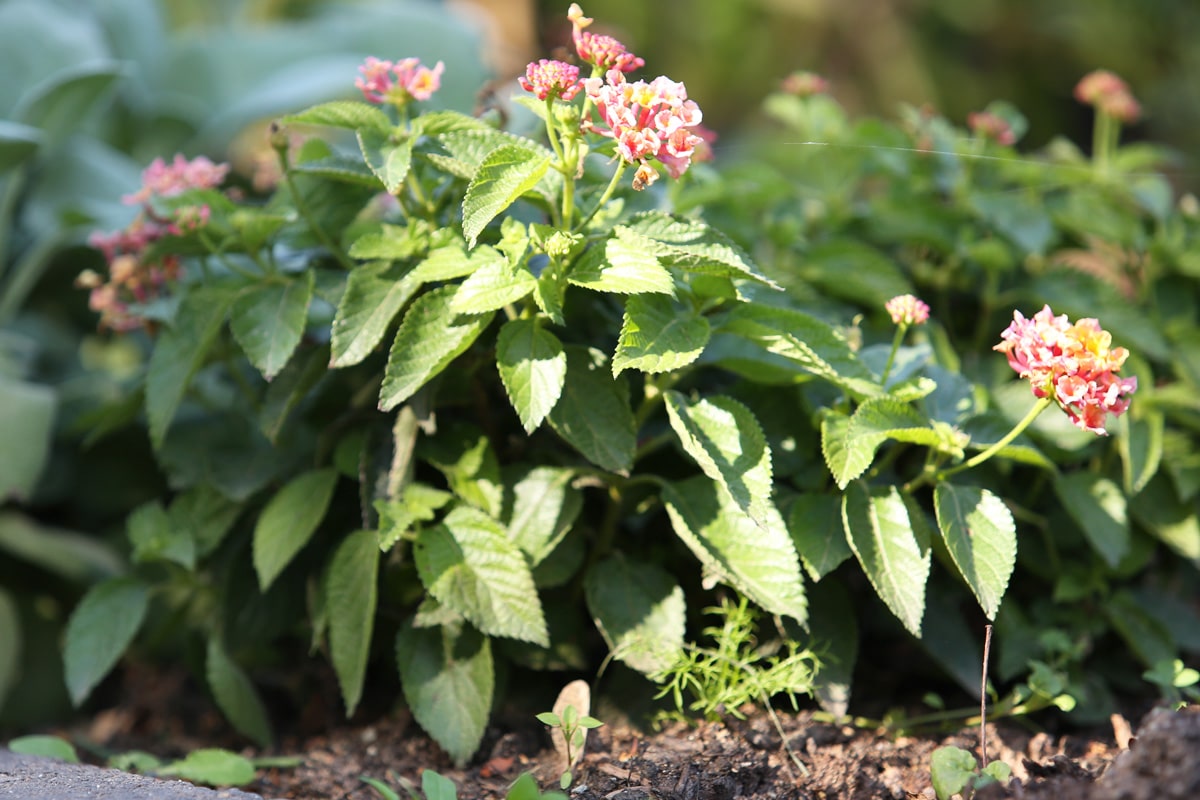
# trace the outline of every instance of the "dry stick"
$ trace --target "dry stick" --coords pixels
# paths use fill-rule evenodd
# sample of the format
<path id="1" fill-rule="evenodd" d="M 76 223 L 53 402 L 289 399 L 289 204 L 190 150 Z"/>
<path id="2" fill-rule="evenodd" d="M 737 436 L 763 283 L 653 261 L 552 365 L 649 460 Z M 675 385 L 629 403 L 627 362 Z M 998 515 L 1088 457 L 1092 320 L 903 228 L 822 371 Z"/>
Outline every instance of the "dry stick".
<path id="1" fill-rule="evenodd" d="M 987 680 L 991 638 L 993 626 L 988 623 L 985 627 L 985 635 L 983 655 L 981 686 L 980 733 L 980 748 L 982 768 L 987 768 L 988 760 L 986 746 L 986 724 Z"/>

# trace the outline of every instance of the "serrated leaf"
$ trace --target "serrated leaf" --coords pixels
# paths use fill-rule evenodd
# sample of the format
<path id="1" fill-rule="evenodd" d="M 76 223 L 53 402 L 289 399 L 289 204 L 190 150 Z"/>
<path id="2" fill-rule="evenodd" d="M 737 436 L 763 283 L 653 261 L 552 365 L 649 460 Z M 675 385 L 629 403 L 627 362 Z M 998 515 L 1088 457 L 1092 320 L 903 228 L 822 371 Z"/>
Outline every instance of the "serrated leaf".
<path id="1" fill-rule="evenodd" d="M 593 463 L 612 472 L 627 474 L 632 465 L 636 447 L 636 424 L 629 402 L 628 386 L 623 377 L 614 378 L 607 366 L 605 357 L 596 350 L 569 345 L 565 348 L 567 355 L 567 375 L 561 397 L 547 417 L 554 431 Z"/>
<path id="2" fill-rule="evenodd" d="M 396 640 L 396 656 L 405 699 L 418 723 L 460 765 L 465 763 L 478 748 L 483 736 L 492 703 L 494 679 L 490 641 L 473 629 L 452 630 L 448 627 L 416 628 L 409 622 L 398 632 Z"/>
<path id="3" fill-rule="evenodd" d="M 241 668 L 231 659 L 218 639 L 213 637 L 208 640 L 206 660 L 206 677 L 208 685 L 221 711 L 237 730 L 263 748 L 269 748 L 274 738 L 268 713 L 258 692 Z"/>
<path id="4" fill-rule="evenodd" d="M 546 466 L 530 468 L 513 486 L 513 509 L 508 525 L 508 536 L 526 554 L 532 566 L 536 567 L 554 550 L 573 525 L 583 507 L 582 493 L 570 485 L 575 475 L 575 470 Z"/>
<path id="5" fill-rule="evenodd" d="M 368 167 L 383 184 L 386 191 L 394 195 L 399 193 L 410 170 L 413 151 L 413 139 L 406 135 L 398 136 L 394 131 L 383 131 L 370 128 L 360 128 L 357 132 L 357 137 L 364 160 Z"/>
<path id="6" fill-rule="evenodd" d="M 421 483 L 409 483 L 403 487 L 399 497 L 384 503 L 377 502 L 376 506 L 380 514 L 380 521 L 378 535 L 380 549 L 384 551 L 388 550 L 417 523 L 432 521 L 437 511 L 449 503 L 455 497 L 451 493 L 439 490 Z"/>
<path id="7" fill-rule="evenodd" d="M 412 223 L 404 225 L 397 225 L 384 223 L 358 236 L 351 245 L 348 252 L 351 257 L 364 260 L 403 260 L 412 258 L 429 246 L 429 229 L 426 223 Z"/>
<path id="8" fill-rule="evenodd" d="M 1115 567 L 1128 552 L 1131 545 L 1131 535 L 1128 519 L 1126 497 L 1113 481 L 1090 472 L 1077 472 L 1059 477 L 1055 480 L 1055 491 L 1064 507 L 1075 521 L 1088 541 L 1110 567 Z"/>
<path id="9" fill-rule="evenodd" d="M 623 229 L 631 241 L 656 254 L 664 264 L 703 274 L 748 279 L 776 288 L 776 284 L 759 272 L 751 257 L 723 234 L 699 220 L 664 214 L 660 212 L 647 212 L 635 216 Z"/>
<path id="10" fill-rule="evenodd" d="M 168 428 L 185 393 L 191 378 L 200 367 L 216 339 L 237 293 L 229 288 L 204 286 L 192 290 L 184 298 L 170 327 L 159 337 L 150 359 L 146 377 L 145 400 L 151 440 L 156 450 L 161 448 Z"/>
<path id="11" fill-rule="evenodd" d="M 624 294 L 657 293 L 675 295 L 675 282 L 672 276 L 659 262 L 655 254 L 620 236 L 616 236 L 607 240 L 602 247 L 595 247 L 585 252 L 566 274 L 569 283 L 593 290 Z"/>
<path id="12" fill-rule="evenodd" d="M 738 401 L 722 396 L 714 396 L 690 402 L 680 392 L 668 391 L 664 396 L 669 421 L 683 448 L 709 478 L 720 483 L 739 508 L 758 525 L 765 527 L 771 515 L 779 515 L 771 503 L 772 483 L 771 453 L 761 427 L 751 411 Z"/>
<path id="13" fill-rule="evenodd" d="M 465 251 L 461 241 L 457 241 L 453 244 L 431 250 L 428 256 L 416 266 L 411 274 L 412 279 L 429 283 L 452 280 L 470 275 L 485 265 L 498 260 L 503 260 L 503 256 L 490 246 L 477 247 L 469 253 Z"/>
<path id="14" fill-rule="evenodd" d="M 253 560 L 261 589 L 264 593 L 276 578 L 308 541 L 322 521 L 330 503 L 337 480 L 337 472 L 330 467 L 306 472 L 294 478 L 274 495 L 258 517 L 253 536 Z"/>
<path id="15" fill-rule="evenodd" d="M 496 354 L 498 371 L 511 405 L 517 413 L 526 432 L 530 433 L 538 427 L 559 400 L 565 383 L 567 371 L 567 356 L 559 339 L 534 320 L 516 319 L 505 323 L 497 338 Z"/>
<path id="16" fill-rule="evenodd" d="M 299 174 L 354 184 L 374 188 L 382 188 L 382 182 L 361 157 L 352 157 L 334 154 L 330 156 L 292 165 L 292 171 Z"/>
<path id="17" fill-rule="evenodd" d="M 65 682 L 73 704 L 79 706 L 102 678 L 106 676 L 128 647 L 141 625 L 149 606 L 149 588 L 134 578 L 123 577 L 110 579 L 92 587 L 74 609 L 67 624 L 64 651 Z"/>
<path id="18" fill-rule="evenodd" d="M 255 767 L 249 759 L 227 750 L 215 748 L 207 748 L 193 751 L 184 758 L 170 763 L 160 768 L 156 773 L 161 776 L 175 776 L 192 782 L 216 786 L 241 786 L 249 783 L 255 779 Z"/>
<path id="19" fill-rule="evenodd" d="M 706 318 L 662 295 L 634 295 L 628 299 L 617 347 L 612 362 L 614 375 L 629 367 L 648 373 L 662 373 L 683 367 L 695 361 L 701 354 L 710 336 L 710 324 Z"/>
<path id="20" fill-rule="evenodd" d="M 352 716 L 360 700 L 370 651 L 370 645 L 377 599 L 377 583 L 380 552 L 375 531 L 361 530 L 347 536 L 335 551 L 325 580 L 326 602 L 325 608 L 328 616 L 330 653 L 345 704 L 347 717 Z"/>
<path id="21" fill-rule="evenodd" d="M 860 361 L 843 336 L 830 325 L 801 311 L 753 303 L 741 303 L 736 306 L 716 328 L 721 331 L 736 334 L 753 342 L 768 352 L 785 357 L 802 369 L 862 397 L 879 395 L 882 390 L 869 369 Z"/>
<path id="22" fill-rule="evenodd" d="M 923 530 L 923 523 L 914 524 L 910 517 L 910 511 L 896 486 L 880 487 L 870 490 L 861 482 L 853 482 L 845 491 L 842 502 L 842 517 L 848 543 L 879 597 L 913 635 L 919 637 L 925 608 L 925 590 L 930 568 L 930 547 L 927 538 L 917 533 Z"/>
<path id="23" fill-rule="evenodd" d="M 350 272 L 331 327 L 331 357 L 329 366 L 333 368 L 347 367 L 361 362 L 377 347 L 394 318 L 420 287 L 420 283 L 409 276 L 401 277 L 402 270 L 383 264 L 361 266 Z"/>
<path id="24" fill-rule="evenodd" d="M 517 545 L 508 539 L 504 526 L 477 509 L 461 506 L 450 512 L 441 525 L 421 530 L 414 545 L 414 557 L 423 584 L 438 602 L 460 613 L 483 633 L 531 642 L 546 647 L 549 641 L 545 620 L 529 566 Z"/>
<path id="25" fill-rule="evenodd" d="M 278 121 L 282 125 L 316 125 L 342 128 L 351 130 L 370 129 L 385 132 L 393 128 L 392 123 L 381 109 L 361 101 L 333 101 L 314 106 L 295 114 L 283 117 Z"/>
<path id="26" fill-rule="evenodd" d="M 994 621 L 1016 562 L 1017 544 L 1015 523 L 1008 508 L 1000 498 L 985 489 L 942 482 L 934 490 L 934 502 L 937 522 L 950 555 L 988 618 Z"/>
<path id="27" fill-rule="evenodd" d="M 126 521 L 126 530 L 132 549 L 132 560 L 136 563 L 159 561 L 168 561 L 176 563 L 188 570 L 194 569 L 196 558 L 196 544 L 189 530 L 175 526 L 162 505 L 156 501 L 143 504 L 131 512 Z"/>
<path id="28" fill-rule="evenodd" d="M 533 291 L 538 281 L 524 266 L 512 266 L 507 259 L 491 259 L 479 266 L 458 288 L 451 305 L 452 310 L 458 313 L 482 313 L 496 310 L 523 299 Z"/>
<path id="29" fill-rule="evenodd" d="M 766 525 L 760 527 L 742 511 L 721 486 L 705 477 L 698 476 L 684 481 L 665 484 L 661 496 L 675 532 L 693 552 L 708 572 L 739 591 L 769 612 L 791 616 L 803 624 L 807 614 L 803 580 L 797 555 L 783 520 L 772 506 L 766 515 Z"/>
<path id="30" fill-rule="evenodd" d="M 390 410 L 408 398 L 470 347 L 491 321 L 492 314 L 474 315 L 458 315 L 450 308 L 457 286 L 445 286 L 424 293 L 411 305 L 398 330 L 391 349 L 380 394 L 379 408 L 384 411 Z"/>
<path id="31" fill-rule="evenodd" d="M 844 489 L 849 482 L 860 476 L 873 462 L 877 448 L 888 439 L 936 447 L 941 441 L 937 431 L 930 427 L 930 421 L 909 405 L 890 397 L 878 397 L 863 402 L 844 425 L 833 414 L 823 420 L 822 429 L 823 438 L 822 445 L 827 464 L 840 489 Z M 841 441 L 829 437 L 842 436 Z"/>
<path id="32" fill-rule="evenodd" d="M 651 675 L 665 670 L 674 665 L 683 651 L 685 628 L 685 600 L 682 590 L 667 571 L 653 564 L 632 561 L 617 553 L 593 565 L 584 576 L 584 588 L 588 609 L 609 647 L 612 656 L 644 674 Z"/>
<path id="33" fill-rule="evenodd" d="M 788 531 L 806 569 L 813 581 L 818 582 L 852 556 L 842 524 L 840 497 L 830 494 L 802 494 L 793 501 L 788 511 Z"/>
<path id="34" fill-rule="evenodd" d="M 469 504 L 481 509 L 494 519 L 499 519 L 503 502 L 503 486 L 498 458 L 487 436 L 474 425 L 462 423 L 452 426 L 424 444 L 423 456 L 427 462 L 442 472 L 455 495 Z"/>
<path id="35" fill-rule="evenodd" d="M 549 167 L 550 156 L 519 145 L 504 145 L 495 149 L 484 158 L 469 185 L 463 200 L 463 232 L 471 248 L 475 246 L 478 236 L 491 221 L 522 195 L 536 186 Z"/>
<path id="36" fill-rule="evenodd" d="M 230 328 L 236 340 L 252 363 L 269 382 L 284 367 L 299 343 L 307 322 L 308 309 L 313 296 L 314 276 L 312 270 L 307 270 L 298 277 L 285 283 L 263 283 L 243 291 L 233 303 L 230 312 Z"/>

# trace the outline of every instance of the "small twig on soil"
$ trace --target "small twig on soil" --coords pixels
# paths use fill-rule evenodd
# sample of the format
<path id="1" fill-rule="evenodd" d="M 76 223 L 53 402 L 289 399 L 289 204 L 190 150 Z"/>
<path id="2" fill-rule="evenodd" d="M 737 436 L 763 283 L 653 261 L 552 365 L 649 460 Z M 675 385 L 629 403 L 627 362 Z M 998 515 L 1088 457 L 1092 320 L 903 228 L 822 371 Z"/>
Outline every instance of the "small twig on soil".
<path id="1" fill-rule="evenodd" d="M 981 690 L 980 723 L 980 752 L 982 768 L 986 768 L 988 764 L 988 759 L 986 745 L 986 717 L 988 664 L 990 653 L 990 644 L 993 627 L 990 623 L 985 628 L 985 635 L 982 667 Z"/>

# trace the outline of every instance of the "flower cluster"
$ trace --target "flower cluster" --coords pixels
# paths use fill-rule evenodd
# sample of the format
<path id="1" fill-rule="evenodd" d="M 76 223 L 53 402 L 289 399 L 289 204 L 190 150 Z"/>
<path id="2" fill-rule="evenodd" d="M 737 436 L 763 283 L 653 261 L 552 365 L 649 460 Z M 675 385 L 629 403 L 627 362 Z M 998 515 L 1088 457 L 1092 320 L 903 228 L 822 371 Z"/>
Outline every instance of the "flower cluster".
<path id="1" fill-rule="evenodd" d="M 1118 76 L 1108 70 L 1096 70 L 1083 77 L 1074 88 L 1074 95 L 1079 102 L 1093 106 L 1100 112 L 1122 123 L 1136 122 L 1140 116 L 1141 110 L 1139 103 L 1133 96 L 1127 84 Z"/>
<path id="2" fill-rule="evenodd" d="M 889 314 L 894 324 L 907 326 L 924 324 L 928 320 L 930 309 L 928 305 L 913 295 L 906 294 L 894 297 L 885 303 L 885 309 Z"/>
<path id="3" fill-rule="evenodd" d="M 1116 374 L 1128 356 L 1128 351 L 1120 347 L 1111 347 L 1111 334 L 1101 328 L 1097 320 L 1086 318 L 1070 324 L 1066 315 L 1055 316 L 1048 305 L 1028 320 L 1018 311 L 1014 311 L 1014 320 L 1001 336 L 1003 341 L 993 349 L 1006 354 L 1010 365 L 1021 377 L 1029 379 L 1034 395 L 1040 398 L 1052 397 L 1077 427 L 1104 435 L 1107 414 L 1120 415 L 1129 407 L 1130 396 L 1137 388 L 1137 377 L 1119 378 Z"/>
<path id="4" fill-rule="evenodd" d="M 176 255 L 148 257 L 151 246 L 166 236 L 180 236 L 208 224 L 211 212 L 207 205 L 182 205 L 165 217 L 151 205 L 151 200 L 175 197 L 189 190 L 217 188 L 230 170 L 227 164 L 217 164 L 202 156 L 189 161 L 177 154 L 171 164 L 157 158 L 142 173 L 142 185 L 138 191 L 122 198 L 127 205 L 142 204 L 142 210 L 125 229 L 111 233 L 95 232 L 89 238 L 89 244 L 101 251 L 107 263 L 107 280 L 93 270 L 86 270 L 76 279 L 76 285 L 90 290 L 89 307 L 101 315 L 100 327 L 122 332 L 139 328 L 144 322 L 131 308 L 136 304 L 143 304 L 165 294 L 170 284 L 182 277 L 182 268 Z"/>
<path id="5" fill-rule="evenodd" d="M 554 60 L 543 59 L 528 64 L 525 76 L 518 81 L 524 90 L 532 93 L 540 100 L 556 97 L 570 102 L 583 87 L 579 79 L 579 67 Z"/>
<path id="6" fill-rule="evenodd" d="M 359 69 L 362 74 L 355 82 L 355 86 L 362 91 L 366 101 L 377 104 L 389 103 L 399 108 L 405 106 L 412 100 L 424 101 L 429 99 L 440 87 L 441 76 L 444 70 L 444 63 L 439 61 L 432 69 L 421 64 L 418 58 L 407 58 L 395 62 L 368 57 Z"/>
<path id="7" fill-rule="evenodd" d="M 576 3 L 572 3 L 568 12 L 568 18 L 573 24 L 573 38 L 579 58 L 594 67 L 597 74 L 615 69 L 625 73 L 644 66 L 644 60 L 628 51 L 621 42 L 610 36 L 593 33 L 585 30 L 594 20 L 584 16 L 581 7 Z"/>
<path id="8" fill-rule="evenodd" d="M 1016 142 L 1016 136 L 1010 125 L 1003 117 L 991 112 L 969 112 L 967 120 L 968 126 L 974 134 L 984 139 L 989 139 L 1001 145 L 1010 146 Z"/>
<path id="9" fill-rule="evenodd" d="M 789 74 L 781 83 L 780 87 L 783 92 L 800 97 L 809 97 L 814 95 L 826 93 L 828 89 L 828 81 L 823 77 L 811 71 L 798 70 Z"/>

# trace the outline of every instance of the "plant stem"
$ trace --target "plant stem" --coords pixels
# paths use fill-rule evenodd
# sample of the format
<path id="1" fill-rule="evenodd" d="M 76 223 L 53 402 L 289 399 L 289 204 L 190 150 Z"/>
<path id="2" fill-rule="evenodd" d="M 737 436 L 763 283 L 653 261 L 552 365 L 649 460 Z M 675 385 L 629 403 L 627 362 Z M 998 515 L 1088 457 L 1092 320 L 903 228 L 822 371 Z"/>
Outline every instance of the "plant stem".
<path id="1" fill-rule="evenodd" d="M 886 386 L 888 377 L 893 366 L 896 355 L 909 325 L 901 322 L 897 327 L 889 354 L 880 381 L 881 385 Z"/>
<path id="2" fill-rule="evenodd" d="M 985 629 L 985 634 L 983 654 L 981 685 L 980 720 L 980 755 L 982 768 L 986 768 L 988 763 L 986 744 L 986 718 L 988 665 L 990 654 L 990 647 L 993 628 L 993 624 L 986 624 Z"/>
<path id="3" fill-rule="evenodd" d="M 1022 420 L 1007 434 L 1003 438 L 972 458 L 954 467 L 939 472 L 936 476 L 936 480 L 941 480 L 952 475 L 982 464 L 1013 441 L 1050 405 L 1054 402 L 1053 397 L 1049 395 L 1038 400 Z"/>
<path id="4" fill-rule="evenodd" d="M 573 226 L 570 230 L 574 232 L 582 230 L 595 215 L 607 202 L 611 197 L 615 190 L 627 165 L 625 161 L 619 160 L 618 165 L 609 184 L 597 203 L 590 213 L 585 216 L 577 225 Z"/>
<path id="5" fill-rule="evenodd" d="M 1111 154 L 1119 128 L 1114 118 L 1097 109 L 1093 131 L 1093 163 L 1096 176 L 1103 179 L 1108 177 Z"/>

